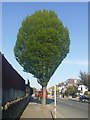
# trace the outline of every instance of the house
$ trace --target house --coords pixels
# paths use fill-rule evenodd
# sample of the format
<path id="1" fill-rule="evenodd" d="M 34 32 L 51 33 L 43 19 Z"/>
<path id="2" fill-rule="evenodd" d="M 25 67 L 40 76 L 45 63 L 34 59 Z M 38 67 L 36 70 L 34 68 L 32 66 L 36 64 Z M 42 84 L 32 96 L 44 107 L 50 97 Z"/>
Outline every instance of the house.
<path id="1" fill-rule="evenodd" d="M 69 86 L 77 86 L 78 88 L 78 85 L 82 84 L 80 83 L 80 79 L 68 79 L 67 81 L 66 79 L 66 84 L 67 88 Z"/>
<path id="2" fill-rule="evenodd" d="M 64 82 L 58 84 L 58 89 L 59 93 L 61 93 L 63 89 L 64 92 L 65 90 L 65 86 Z"/>
<path id="3" fill-rule="evenodd" d="M 81 85 L 80 79 L 76 79 L 70 78 L 72 79 L 67 79 L 67 80 L 58 84 L 58 87 L 59 93 L 64 93 L 67 89 L 69 86 L 77 86 L 77 88 L 80 84 Z"/>
<path id="4" fill-rule="evenodd" d="M 79 85 L 78 88 L 79 92 L 80 90 L 83 95 L 87 90 L 88 92 L 88 90 L 87 86 L 83 85 Z"/>

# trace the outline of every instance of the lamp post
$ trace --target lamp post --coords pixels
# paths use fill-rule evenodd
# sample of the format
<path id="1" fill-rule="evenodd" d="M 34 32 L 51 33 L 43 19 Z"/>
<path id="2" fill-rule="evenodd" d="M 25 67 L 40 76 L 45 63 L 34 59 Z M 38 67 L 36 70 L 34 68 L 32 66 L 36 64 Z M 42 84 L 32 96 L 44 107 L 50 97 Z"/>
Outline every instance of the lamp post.
<path id="1" fill-rule="evenodd" d="M 54 85 L 54 103 L 55 115 L 55 119 L 56 117 L 56 85 Z"/>

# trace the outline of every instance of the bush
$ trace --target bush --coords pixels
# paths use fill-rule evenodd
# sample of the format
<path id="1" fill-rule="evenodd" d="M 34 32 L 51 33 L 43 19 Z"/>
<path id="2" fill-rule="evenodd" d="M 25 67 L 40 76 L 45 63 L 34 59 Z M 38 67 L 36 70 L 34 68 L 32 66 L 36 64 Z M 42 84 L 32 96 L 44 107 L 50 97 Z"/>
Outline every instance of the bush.
<path id="1" fill-rule="evenodd" d="M 88 96 L 88 91 L 84 91 L 86 92 L 83 94 Z"/>
<path id="2" fill-rule="evenodd" d="M 77 91 L 77 87 L 75 86 L 69 86 L 66 91 L 66 93 L 65 91 L 66 96 L 71 96 L 69 95 L 74 96 L 75 95 Z"/>

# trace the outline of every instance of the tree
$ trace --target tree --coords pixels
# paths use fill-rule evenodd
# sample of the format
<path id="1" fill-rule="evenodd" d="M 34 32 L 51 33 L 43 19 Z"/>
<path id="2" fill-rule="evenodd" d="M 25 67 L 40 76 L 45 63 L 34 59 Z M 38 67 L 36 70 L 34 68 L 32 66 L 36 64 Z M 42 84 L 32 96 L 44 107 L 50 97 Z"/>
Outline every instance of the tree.
<path id="1" fill-rule="evenodd" d="M 33 94 L 35 94 L 36 89 L 37 88 L 33 87 Z"/>
<path id="2" fill-rule="evenodd" d="M 56 93 L 57 97 L 59 93 L 58 89 L 58 86 L 56 84 Z M 55 89 L 53 85 L 52 87 L 52 95 L 54 95 L 54 94 Z"/>
<path id="3" fill-rule="evenodd" d="M 90 73 L 82 72 L 80 70 L 80 75 L 79 76 L 81 80 L 82 84 L 83 84 L 88 87 L 89 92 L 90 90 Z"/>
<path id="4" fill-rule="evenodd" d="M 79 89 L 75 86 L 69 86 L 65 92 L 65 93 L 67 96 L 71 95 L 71 96 L 75 95 L 75 94 L 78 90 Z"/>
<path id="5" fill-rule="evenodd" d="M 56 94 L 58 97 L 59 94 L 58 85 L 56 85 Z"/>
<path id="6" fill-rule="evenodd" d="M 28 16 L 23 20 L 22 25 L 19 30 L 17 37 L 17 40 L 14 48 L 14 52 L 16 59 L 24 69 L 24 71 L 29 73 L 33 74 L 35 78 L 37 78 L 38 83 L 42 86 L 43 92 L 43 97 L 42 104 L 45 105 L 46 103 L 46 91 L 45 93 L 47 84 L 51 77 L 62 61 L 67 55 L 67 54 L 69 51 L 70 40 L 69 36 L 69 32 L 68 30 L 59 19 L 57 15 L 54 11 L 50 10 L 51 11 L 45 10 L 41 10 L 37 11 L 33 14 L 30 16 Z"/>
<path id="7" fill-rule="evenodd" d="M 54 95 L 54 86 L 52 86 L 52 95 Z"/>

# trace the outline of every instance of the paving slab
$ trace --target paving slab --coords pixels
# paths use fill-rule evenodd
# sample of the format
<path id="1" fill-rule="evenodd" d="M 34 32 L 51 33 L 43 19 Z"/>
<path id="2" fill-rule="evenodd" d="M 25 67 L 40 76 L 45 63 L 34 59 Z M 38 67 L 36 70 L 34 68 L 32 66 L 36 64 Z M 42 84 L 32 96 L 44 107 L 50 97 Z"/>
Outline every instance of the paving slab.
<path id="1" fill-rule="evenodd" d="M 30 102 L 27 106 L 22 115 L 21 114 L 21 118 L 52 118 L 53 117 L 51 112 L 48 108 L 47 106 L 44 108 L 42 108 L 42 105 L 38 103 Z"/>

